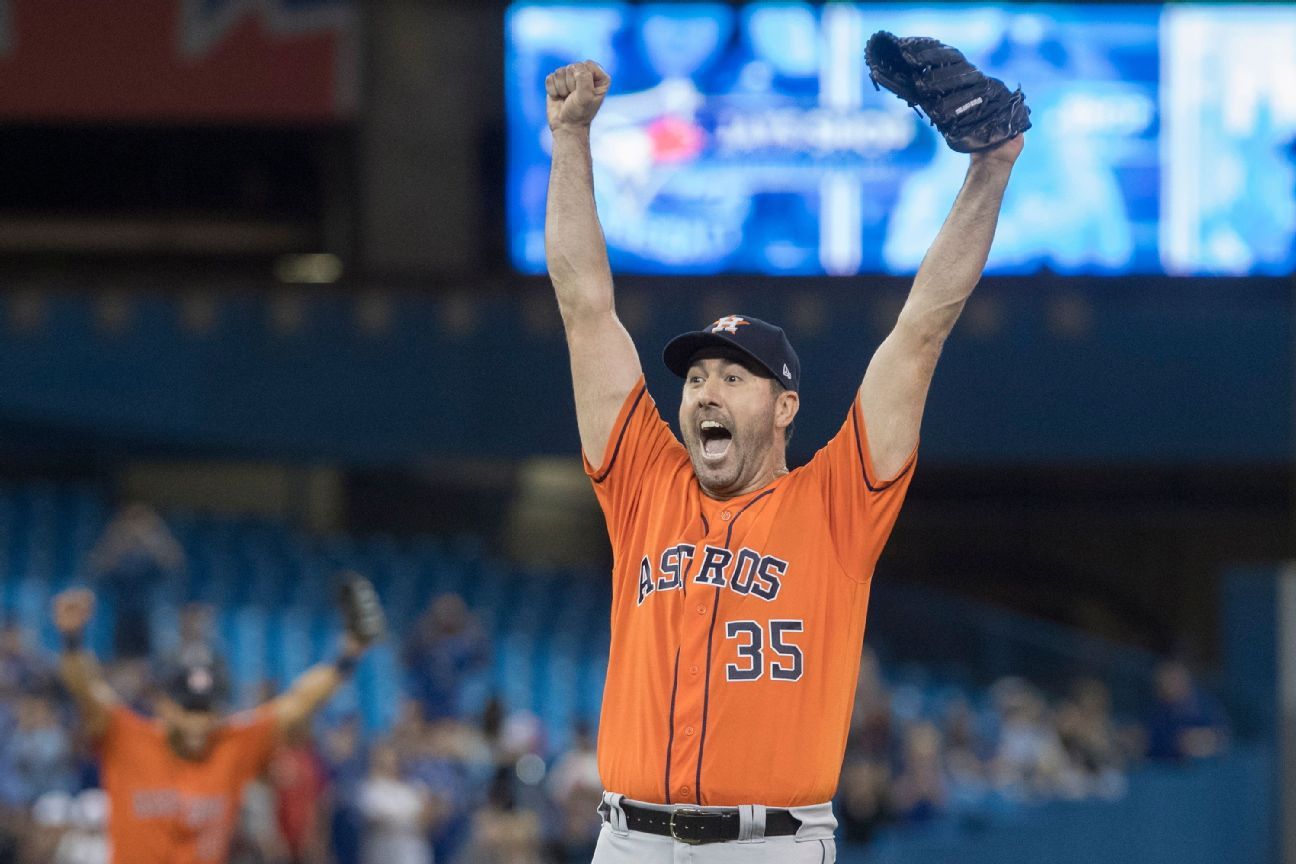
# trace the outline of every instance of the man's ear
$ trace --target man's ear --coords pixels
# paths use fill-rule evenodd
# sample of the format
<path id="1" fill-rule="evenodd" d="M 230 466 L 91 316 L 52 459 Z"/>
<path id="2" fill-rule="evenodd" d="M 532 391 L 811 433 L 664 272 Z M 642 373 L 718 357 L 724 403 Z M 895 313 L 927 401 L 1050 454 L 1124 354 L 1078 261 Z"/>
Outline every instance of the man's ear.
<path id="1" fill-rule="evenodd" d="M 775 420 L 778 428 L 784 429 L 792 424 L 799 409 L 799 393 L 784 390 L 776 397 Z"/>

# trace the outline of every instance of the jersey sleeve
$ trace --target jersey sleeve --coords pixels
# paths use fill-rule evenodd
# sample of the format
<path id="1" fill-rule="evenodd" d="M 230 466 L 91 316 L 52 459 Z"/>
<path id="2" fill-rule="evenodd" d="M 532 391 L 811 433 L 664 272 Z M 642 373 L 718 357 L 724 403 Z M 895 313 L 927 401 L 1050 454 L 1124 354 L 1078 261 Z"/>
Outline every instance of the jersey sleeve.
<path id="1" fill-rule="evenodd" d="M 847 573 L 862 582 L 870 579 L 875 565 L 893 528 L 908 490 L 916 460 L 916 447 L 896 476 L 888 478 L 877 478 L 870 456 L 865 422 L 857 393 L 845 422 L 831 441 L 815 455 L 806 468 L 823 496 L 830 532 L 837 556 Z"/>
<path id="2" fill-rule="evenodd" d="M 606 520 L 610 537 L 614 547 L 636 510 L 638 503 L 646 494 L 653 481 L 684 457 L 684 450 L 661 415 L 641 376 L 623 404 L 615 423 L 600 466 L 593 466 L 583 454 L 584 470 L 589 477 Z"/>
<path id="3" fill-rule="evenodd" d="M 246 775 L 249 780 L 261 774 L 268 765 L 278 742 L 278 725 L 273 710 L 267 706 L 263 706 L 235 714 L 229 718 L 226 733 L 237 753 L 237 764 L 247 767 Z"/>

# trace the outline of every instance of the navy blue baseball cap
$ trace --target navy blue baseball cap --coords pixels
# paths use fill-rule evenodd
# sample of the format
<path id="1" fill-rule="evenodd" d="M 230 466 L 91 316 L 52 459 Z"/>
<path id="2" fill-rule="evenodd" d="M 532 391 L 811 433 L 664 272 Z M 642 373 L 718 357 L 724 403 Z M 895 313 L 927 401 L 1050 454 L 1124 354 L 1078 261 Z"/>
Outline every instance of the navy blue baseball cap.
<path id="1" fill-rule="evenodd" d="M 213 660 L 202 660 L 182 659 L 170 671 L 166 677 L 164 691 L 167 696 L 187 711 L 215 711 L 223 706 L 228 696 L 228 686 L 222 667 Z"/>
<path id="2" fill-rule="evenodd" d="M 682 378 L 686 376 L 692 359 L 701 349 L 718 347 L 734 350 L 748 358 L 778 381 L 789 391 L 798 391 L 800 372 L 799 360 L 784 331 L 779 327 L 749 316 L 725 315 L 702 330 L 687 332 L 675 337 L 664 347 L 663 356 L 664 363 L 673 373 Z"/>

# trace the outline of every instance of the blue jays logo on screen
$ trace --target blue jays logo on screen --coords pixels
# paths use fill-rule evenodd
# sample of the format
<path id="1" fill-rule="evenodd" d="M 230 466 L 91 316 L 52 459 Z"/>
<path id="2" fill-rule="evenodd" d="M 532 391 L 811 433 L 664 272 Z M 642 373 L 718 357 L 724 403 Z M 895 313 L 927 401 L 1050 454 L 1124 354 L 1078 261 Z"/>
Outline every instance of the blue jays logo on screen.
<path id="1" fill-rule="evenodd" d="M 1044 267 L 1061 273 L 1194 272 L 1167 260 L 1162 209 L 1176 177 L 1192 178 L 1195 167 L 1162 163 L 1166 152 L 1191 154 L 1191 147 L 1164 147 L 1162 115 L 1168 105 L 1197 105 L 1211 88 L 1163 81 L 1162 45 L 1186 55 L 1191 39 L 1174 37 L 1169 19 L 1188 12 L 1155 6 L 943 6 L 755 2 L 736 7 L 728 4 L 514 5 L 508 14 L 509 214 L 514 263 L 523 271 L 543 271 L 543 212 L 549 148 L 544 111 L 542 77 L 559 64 L 591 57 L 606 65 L 615 83 L 593 128 L 598 203 L 614 268 L 622 271 L 688 273 L 749 272 L 788 274 L 915 271 L 960 186 L 968 159 L 949 150 L 930 126 L 891 94 L 875 92 L 863 61 L 864 43 L 874 30 L 934 37 L 960 48 L 979 68 L 1025 90 L 1036 123 L 1007 194 L 988 268 L 992 272 L 1035 272 Z M 1208 241 L 1186 215 L 1195 199 L 1187 193 L 1176 217 L 1184 253 L 1174 261 L 1221 258 L 1248 268 L 1261 258 L 1247 247 L 1254 232 L 1220 229 Z M 1287 113 L 1274 95 L 1265 107 L 1275 131 L 1258 142 L 1279 154 Z M 1270 261 L 1286 260 L 1293 233 L 1284 217 Z M 1260 192 L 1243 187 L 1228 193 L 1237 212 L 1274 212 L 1273 207 L 1250 208 L 1245 196 Z M 1274 33 L 1273 20 L 1296 18 L 1296 6 L 1269 12 L 1251 28 Z M 1199 9 L 1203 19 L 1237 19 L 1240 6 Z M 1168 132 L 1191 141 L 1192 124 Z"/>

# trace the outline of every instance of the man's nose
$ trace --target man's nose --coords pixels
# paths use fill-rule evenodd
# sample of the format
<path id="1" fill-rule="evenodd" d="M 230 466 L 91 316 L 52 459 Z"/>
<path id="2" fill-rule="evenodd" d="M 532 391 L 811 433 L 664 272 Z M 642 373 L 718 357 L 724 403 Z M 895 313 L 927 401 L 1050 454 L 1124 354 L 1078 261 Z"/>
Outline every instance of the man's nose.
<path id="1" fill-rule="evenodd" d="M 698 400 L 699 404 L 709 406 L 718 406 L 720 403 L 720 383 L 718 379 L 712 376 L 708 376 L 704 381 L 698 395 Z"/>

